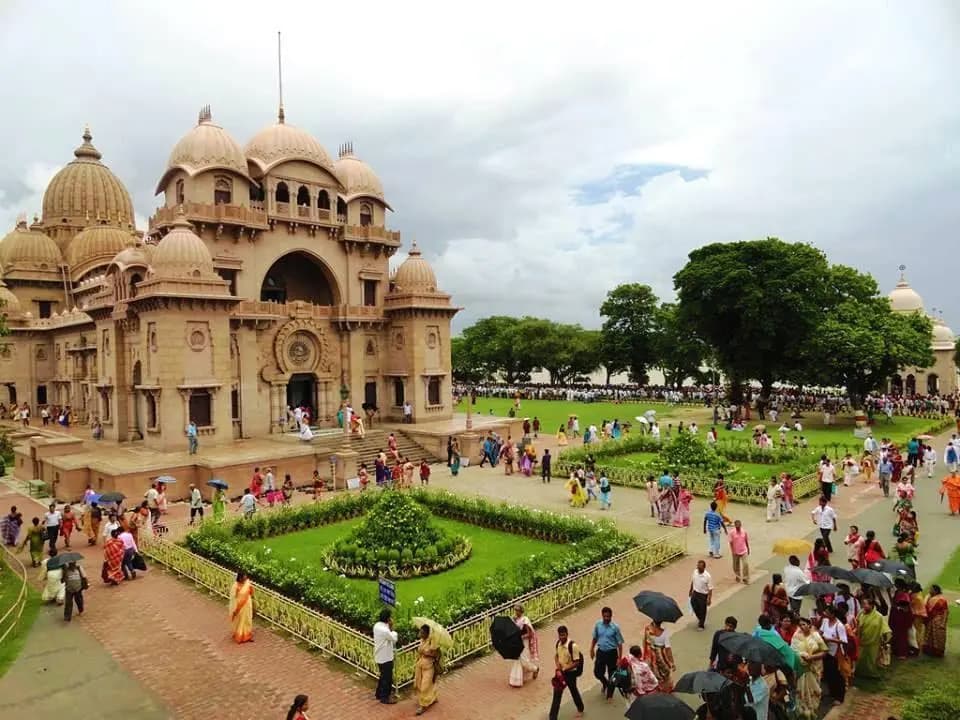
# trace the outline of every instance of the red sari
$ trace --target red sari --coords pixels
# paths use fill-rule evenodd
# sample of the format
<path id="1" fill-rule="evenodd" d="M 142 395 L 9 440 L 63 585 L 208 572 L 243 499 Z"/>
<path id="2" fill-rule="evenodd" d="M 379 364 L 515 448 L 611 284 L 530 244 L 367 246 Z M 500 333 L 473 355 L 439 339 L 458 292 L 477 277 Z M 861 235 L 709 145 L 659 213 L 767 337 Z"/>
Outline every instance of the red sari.
<path id="1" fill-rule="evenodd" d="M 107 582 L 119 583 L 123 581 L 122 562 L 124 551 L 124 543 L 118 538 L 112 538 L 104 544 L 104 554 L 105 564 L 103 575 L 103 579 Z"/>

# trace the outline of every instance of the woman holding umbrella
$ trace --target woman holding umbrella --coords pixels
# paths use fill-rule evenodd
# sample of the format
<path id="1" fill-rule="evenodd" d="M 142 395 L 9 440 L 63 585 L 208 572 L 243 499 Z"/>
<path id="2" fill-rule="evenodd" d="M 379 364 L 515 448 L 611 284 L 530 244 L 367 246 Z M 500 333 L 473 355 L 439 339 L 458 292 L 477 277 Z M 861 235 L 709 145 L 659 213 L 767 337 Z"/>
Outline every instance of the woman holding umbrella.
<path id="1" fill-rule="evenodd" d="M 225 494 L 225 487 L 217 485 L 215 488 L 212 500 L 212 508 L 214 521 L 218 523 L 223 523 L 225 516 L 226 505 Z"/>
<path id="2" fill-rule="evenodd" d="M 799 628 L 790 645 L 800 658 L 803 671 L 797 681 L 797 706 L 796 717 L 800 720 L 817 720 L 822 695 L 821 682 L 823 658 L 827 653 L 828 648 L 817 630 L 813 626 L 808 618 L 800 617 Z"/>
<path id="3" fill-rule="evenodd" d="M 538 640 L 536 632 L 528 617 L 524 613 L 523 605 L 517 604 L 514 608 L 514 623 L 520 630 L 524 648 L 519 658 L 512 662 L 509 678 L 509 684 L 513 687 L 522 687 L 526 678 L 527 673 L 532 673 L 532 678 L 536 679 L 539 672 L 539 657 Z"/>

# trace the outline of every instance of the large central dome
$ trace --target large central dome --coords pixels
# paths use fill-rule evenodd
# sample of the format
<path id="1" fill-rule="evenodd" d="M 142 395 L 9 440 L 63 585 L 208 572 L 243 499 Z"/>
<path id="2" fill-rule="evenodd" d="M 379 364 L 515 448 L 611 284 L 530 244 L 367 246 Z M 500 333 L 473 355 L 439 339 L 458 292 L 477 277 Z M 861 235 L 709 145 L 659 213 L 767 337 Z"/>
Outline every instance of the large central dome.
<path id="1" fill-rule="evenodd" d="M 46 228 L 64 224 L 84 226 L 102 220 L 118 224 L 132 223 L 134 219 L 133 205 L 129 193 L 117 177 L 101 161 L 102 154 L 92 145 L 92 136 L 89 129 L 85 129 L 82 143 L 74 152 L 75 158 L 55 175 L 46 189 L 43 199 L 43 223 Z"/>
<path id="2" fill-rule="evenodd" d="M 263 129 L 256 134 L 247 145 L 245 151 L 248 158 L 259 166 L 260 170 L 265 173 L 282 162 L 300 160 L 317 165 L 335 176 L 334 166 L 328 153 L 315 138 L 305 131 L 286 124 L 282 109 L 277 123 Z"/>

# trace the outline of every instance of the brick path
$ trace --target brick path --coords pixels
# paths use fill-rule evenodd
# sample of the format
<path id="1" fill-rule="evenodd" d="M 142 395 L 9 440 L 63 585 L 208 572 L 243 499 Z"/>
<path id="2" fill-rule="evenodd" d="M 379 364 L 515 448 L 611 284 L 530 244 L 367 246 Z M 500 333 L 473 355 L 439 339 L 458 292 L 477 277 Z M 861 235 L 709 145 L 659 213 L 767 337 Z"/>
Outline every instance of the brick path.
<path id="1" fill-rule="evenodd" d="M 314 652 L 295 650 L 293 642 L 258 626 L 255 643 L 236 647 L 229 638 L 225 601 L 211 597 L 156 568 L 135 581 L 110 589 L 95 581 L 88 595 L 89 611 L 75 621 L 101 643 L 117 663 L 169 706 L 172 717 L 188 719 L 229 715 L 236 720 L 281 717 L 295 693 L 307 693 L 311 699 L 311 719 L 361 717 L 384 720 L 411 716 L 415 706 L 409 697 L 393 708 L 372 702 L 373 682 Z M 520 690 L 507 687 L 508 665 L 497 656 L 484 656 L 442 677 L 440 702 L 427 716 L 449 720 L 515 720 L 545 716 L 550 700 L 549 670 L 536 682 Z M 696 557 L 702 557 L 702 535 L 693 527 L 689 543 L 693 555 L 561 618 L 586 649 L 591 629 L 602 605 L 611 605 L 628 644 L 638 641 L 645 619 L 636 612 L 631 599 L 640 589 L 653 588 L 683 598 Z M 438 467 L 434 484 L 554 509 L 563 507 L 562 491 L 527 478 L 506 480 L 496 471 L 468 467 L 456 480 Z M 770 537 L 791 535 L 806 536 L 812 531 L 806 507 L 776 525 L 763 524 L 761 508 L 737 508 L 753 537 L 755 568 L 769 558 Z M 633 529 L 656 530 L 647 517 L 644 492 L 615 487 L 614 498 L 618 521 Z M 712 568 L 717 586 L 714 615 L 736 598 L 736 605 L 753 607 L 758 588 L 734 585 L 726 561 Z M 677 644 L 686 649 L 677 657 L 681 672 L 702 667 L 705 635 L 682 631 L 688 625 L 679 623 Z M 623 703 L 603 704 L 588 668 L 581 683 L 590 718 L 623 717 Z M 842 525 L 872 501 L 866 487 L 843 491 L 837 506 Z M 557 622 L 539 629 L 544 656 L 550 654 Z M 86 566 L 99 569 L 102 551 L 96 548 Z M 182 523 L 183 506 L 174 506 L 172 525 Z M 21 497 L 16 500 L 23 510 L 32 503 L 40 513 L 42 505 Z M 567 698 L 560 718 L 572 718 L 572 706 Z M 693 513 L 699 519 L 704 502 L 698 498 Z M 584 513 L 600 517 L 600 512 L 590 507 Z M 873 720 L 873 715 L 857 714 L 858 720 Z M 0 512 L 11 503 L 4 497 Z M 862 702 L 872 704 L 873 695 Z"/>

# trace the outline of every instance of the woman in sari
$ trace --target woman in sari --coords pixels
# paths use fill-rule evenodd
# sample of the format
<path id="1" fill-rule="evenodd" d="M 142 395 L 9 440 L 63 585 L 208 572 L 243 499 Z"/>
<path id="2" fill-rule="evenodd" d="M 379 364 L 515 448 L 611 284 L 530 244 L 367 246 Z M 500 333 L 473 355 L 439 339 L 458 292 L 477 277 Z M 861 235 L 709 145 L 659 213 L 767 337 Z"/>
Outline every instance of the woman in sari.
<path id="1" fill-rule="evenodd" d="M 660 493 L 658 500 L 659 511 L 660 515 L 659 520 L 659 524 L 664 525 L 669 525 L 673 522 L 673 518 L 678 506 L 678 495 L 675 487 L 672 485 L 663 489 Z"/>
<path id="2" fill-rule="evenodd" d="M 816 538 L 814 547 L 807 559 L 807 569 L 813 582 L 832 582 L 832 578 L 817 571 L 817 567 L 830 566 L 830 555 L 822 538 Z"/>
<path id="3" fill-rule="evenodd" d="M 926 602 L 926 611 L 924 641 L 922 647 L 924 654 L 933 657 L 943 658 L 945 652 L 949 611 L 949 604 L 942 594 L 941 586 L 935 584 L 931 584 L 929 596 Z"/>
<path id="4" fill-rule="evenodd" d="M 212 500 L 213 517 L 215 522 L 220 523 L 224 522 L 226 506 L 225 493 L 224 489 L 219 487 L 215 489 Z"/>
<path id="5" fill-rule="evenodd" d="M 814 720 L 818 717 L 822 694 L 821 683 L 823 658 L 827 651 L 827 646 L 808 618 L 800 617 L 799 628 L 792 640 L 791 647 L 799 657 L 803 671 L 797 679 L 796 688 L 796 719 L 801 720 Z"/>
<path id="6" fill-rule="evenodd" d="M 861 459 L 860 464 L 865 482 L 869 483 L 872 482 L 872 478 L 874 473 L 874 461 L 871 453 L 865 452 Z"/>
<path id="7" fill-rule="evenodd" d="M 879 613 L 872 596 L 863 596 L 862 601 L 862 610 L 857 619 L 857 624 L 859 632 L 860 652 L 855 674 L 859 678 L 878 678 L 882 676 L 881 669 L 889 663 L 888 647 L 891 636 L 891 631 L 884 616 Z"/>
<path id="8" fill-rule="evenodd" d="M 558 446 L 563 447 L 567 445 L 568 441 L 564 425 L 561 425 L 558 430 L 556 437 Z"/>
<path id="9" fill-rule="evenodd" d="M 569 503 L 572 507 L 581 508 L 585 506 L 587 501 L 587 496 L 585 491 L 575 476 L 571 476 L 565 485 L 570 497 Z"/>
<path id="10" fill-rule="evenodd" d="M 722 517 L 725 523 L 730 524 L 733 520 L 725 513 L 729 499 L 726 491 L 724 478 L 721 474 L 715 483 L 713 490 L 713 495 L 714 499 L 717 504 L 717 511 Z"/>
<path id="11" fill-rule="evenodd" d="M 112 531 L 109 538 L 104 545 L 104 563 L 102 573 L 102 578 L 107 584 L 114 585 L 119 585 L 124 579 L 122 564 L 125 548 L 123 541 L 119 540 L 120 530 L 119 528 Z"/>
<path id="12" fill-rule="evenodd" d="M 913 627 L 913 616 L 910 608 L 911 604 L 910 595 L 903 580 L 897 577 L 897 585 L 888 621 L 892 636 L 891 641 L 891 649 L 894 656 L 898 659 L 907 659 L 910 654 L 910 631 Z"/>
<path id="13" fill-rule="evenodd" d="M 519 659 L 512 661 L 508 684 L 513 687 L 522 687 L 529 673 L 535 681 L 539 671 L 539 658 L 538 641 L 535 629 L 529 619 L 524 613 L 523 605 L 517 604 L 514 608 L 514 622 L 520 630 L 524 648 Z"/>
<path id="14" fill-rule="evenodd" d="M 669 639 L 669 632 L 662 627 L 660 621 L 653 621 L 644 628 L 643 649 L 643 659 L 651 668 L 659 683 L 658 688 L 659 692 L 670 693 L 673 689 L 672 672 L 677 671 Z"/>
<path id="15" fill-rule="evenodd" d="M 10 512 L 1 519 L 0 524 L 0 531 L 2 531 L 2 540 L 4 544 L 11 547 L 16 545 L 20 529 L 23 523 L 22 513 L 18 512 L 17 507 L 12 505 Z"/>
<path id="16" fill-rule="evenodd" d="M 894 506 L 894 512 L 899 512 L 905 508 L 912 509 L 912 503 L 915 493 L 915 488 L 912 482 L 912 478 L 908 475 L 904 475 L 896 487 L 896 494 L 897 500 Z"/>
<path id="17" fill-rule="evenodd" d="M 45 530 L 40 525 L 40 519 L 35 517 L 24 538 L 20 546 L 20 552 L 29 544 L 29 550 L 31 561 L 31 567 L 37 567 L 42 563 L 43 549 L 46 538 Z"/>
<path id="18" fill-rule="evenodd" d="M 415 715 L 421 715 L 438 700 L 438 679 L 440 667 L 440 651 L 435 638 L 431 633 L 429 625 L 423 625 L 420 629 L 420 643 L 417 650 L 417 658 L 415 668 L 414 686 L 417 693 L 417 701 L 418 705 Z"/>
<path id="19" fill-rule="evenodd" d="M 691 492 L 685 488 L 681 486 L 678 491 L 677 510 L 673 520 L 673 526 L 678 527 L 689 527 L 690 523 L 691 507 L 693 496 Z"/>
<path id="20" fill-rule="evenodd" d="M 68 503 L 63 509 L 60 527 L 60 534 L 63 538 L 65 548 L 70 548 L 70 538 L 76 525 L 76 515 Z"/>
<path id="21" fill-rule="evenodd" d="M 917 655 L 924 645 L 926 625 L 926 599 L 923 594 L 921 585 L 916 582 L 912 582 L 909 587 L 910 595 L 910 607 L 913 617 L 914 641 L 911 645 L 911 654 Z"/>
<path id="22" fill-rule="evenodd" d="M 844 648 L 843 658 L 839 658 L 839 669 L 845 680 L 847 687 L 852 686 L 855 669 L 859 654 L 859 648 L 858 629 L 855 614 L 851 612 L 846 601 L 840 600 L 838 595 L 836 606 L 837 616 L 844 625 L 847 637 L 847 642 Z"/>
<path id="23" fill-rule="evenodd" d="M 782 575 L 778 573 L 774 573 L 771 578 L 771 582 L 765 585 L 762 591 L 761 606 L 761 613 L 768 616 L 775 625 L 779 622 L 781 617 L 788 612 L 789 604 L 789 598 L 783 583 Z"/>
<path id="24" fill-rule="evenodd" d="M 793 493 L 794 482 L 791 474 L 787 473 L 782 473 L 780 479 L 781 489 L 783 494 L 782 503 L 784 512 L 792 514 L 794 503 L 794 491 Z"/>
<path id="25" fill-rule="evenodd" d="M 229 611 L 233 640 L 239 644 L 252 641 L 253 619 L 254 614 L 253 601 L 253 587 L 251 582 L 244 571 L 240 570 L 237 574 L 236 581 L 232 587 L 229 602 Z"/>
<path id="26" fill-rule="evenodd" d="M 899 560 L 910 569 L 911 573 L 915 576 L 916 555 L 916 546 L 912 540 L 911 536 L 908 532 L 904 531 L 899 535 L 895 548 L 896 553 Z"/>
<path id="27" fill-rule="evenodd" d="M 461 461 L 460 444 L 458 438 L 454 437 L 451 442 L 451 454 L 450 471 L 453 476 L 457 476 L 459 472 Z"/>

